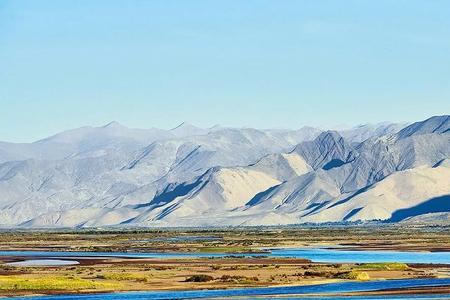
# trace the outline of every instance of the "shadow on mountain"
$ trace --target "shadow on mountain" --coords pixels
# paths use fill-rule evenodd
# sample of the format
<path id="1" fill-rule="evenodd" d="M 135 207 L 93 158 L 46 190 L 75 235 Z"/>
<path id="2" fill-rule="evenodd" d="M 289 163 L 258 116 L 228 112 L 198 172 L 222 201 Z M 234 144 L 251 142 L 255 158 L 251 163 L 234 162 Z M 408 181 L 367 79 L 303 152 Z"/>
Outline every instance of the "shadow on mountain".
<path id="1" fill-rule="evenodd" d="M 259 203 L 261 199 L 265 196 L 269 194 L 276 188 L 280 186 L 281 184 L 270 187 L 266 190 L 256 194 L 255 196 L 246 203 L 246 206 L 252 206 Z"/>
<path id="2" fill-rule="evenodd" d="M 363 207 L 358 207 L 360 208 L 356 208 L 354 209 L 346 215 L 343 219 L 345 221 L 349 220 L 352 216 L 356 215 L 357 213 L 363 209 Z"/>
<path id="3" fill-rule="evenodd" d="M 337 202 L 331 205 L 329 208 L 333 208 L 334 207 L 345 203 L 349 201 L 356 196 L 365 192 L 372 188 L 373 184 L 372 184 L 358 190 L 354 193 L 348 197 Z"/>
<path id="4" fill-rule="evenodd" d="M 155 197 L 150 203 L 148 203 L 137 205 L 133 208 L 141 208 L 146 207 L 151 205 L 155 205 L 158 206 L 162 204 L 168 203 L 172 201 L 176 198 L 178 197 L 187 195 L 190 191 L 202 183 L 201 179 L 199 178 L 198 180 L 193 183 L 189 184 L 184 183 L 176 186 L 173 190 L 169 190 L 169 186 L 167 186 L 163 192 Z"/>
<path id="5" fill-rule="evenodd" d="M 450 195 L 446 195 L 444 196 L 436 197 L 429 200 L 413 207 L 405 209 L 401 209 L 394 212 L 391 218 L 387 221 L 392 222 L 398 222 L 403 220 L 407 218 L 429 213 L 450 212 Z"/>
<path id="6" fill-rule="evenodd" d="M 445 159 L 442 159 L 440 160 L 435 164 L 431 167 L 433 168 L 436 168 L 442 165 L 445 161 Z"/>
<path id="7" fill-rule="evenodd" d="M 159 195 L 155 197 L 151 203 L 153 204 L 166 203 L 170 202 L 176 198 L 178 197 L 187 195 L 190 191 L 202 183 L 201 179 L 199 179 L 193 183 L 189 184 L 185 184 L 185 183 L 176 186 L 173 190 L 169 191 L 165 190 L 164 192 Z"/>
<path id="8" fill-rule="evenodd" d="M 332 201 L 325 201 L 321 203 L 313 203 L 308 206 L 305 210 L 309 210 L 309 209 L 313 208 L 312 210 L 307 213 L 301 216 L 304 217 L 305 217 L 313 214 L 324 207 Z"/>
<path id="9" fill-rule="evenodd" d="M 324 170 L 329 170 L 333 168 L 339 167 L 345 164 L 345 162 L 339 159 L 332 159 L 332 160 L 325 164 L 322 168 Z"/>

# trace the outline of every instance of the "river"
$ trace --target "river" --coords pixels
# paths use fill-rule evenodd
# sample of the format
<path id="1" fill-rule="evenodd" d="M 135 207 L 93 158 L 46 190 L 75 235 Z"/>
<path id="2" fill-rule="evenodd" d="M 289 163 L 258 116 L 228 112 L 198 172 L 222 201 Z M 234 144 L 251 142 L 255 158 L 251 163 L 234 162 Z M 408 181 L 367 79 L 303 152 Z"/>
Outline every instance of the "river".
<path id="1" fill-rule="evenodd" d="M 371 291 L 383 289 L 450 285 L 450 278 L 429 278 L 421 279 L 383 280 L 359 282 L 344 282 L 302 286 L 287 286 L 214 290 L 188 291 L 138 292 L 127 292 L 106 294 L 76 295 L 60 295 L 36 297 L 14 298 L 18 299 L 51 300 L 72 300 L 76 299 L 91 300 L 172 299 L 214 298 L 238 297 L 238 299 L 265 299 L 281 295 L 291 295 L 314 294 L 339 293 L 361 291 Z M 395 262 L 414 263 L 450 264 L 450 252 L 387 251 L 347 250 L 341 250 L 318 248 L 276 248 L 267 253 L 259 254 L 233 254 L 233 256 L 257 256 L 306 258 L 314 262 L 345 263 Z M 76 258 L 81 259 L 89 257 L 115 257 L 138 258 L 185 258 L 208 257 L 223 257 L 231 255 L 227 253 L 157 253 L 99 252 L 65 252 L 25 251 L 0 251 L 0 256 L 13 256 L 51 259 Z M 409 295 L 404 297 L 344 297 L 340 298 L 330 297 L 305 298 L 298 295 L 291 299 L 379 299 L 450 299 L 450 295 L 437 295 L 415 296 Z"/>
<path id="2" fill-rule="evenodd" d="M 328 299 L 401 299 L 450 299 L 450 294 L 444 295 L 426 295 L 422 296 L 418 295 L 414 296 L 410 295 L 402 297 L 380 296 L 370 297 L 366 296 L 362 297 L 326 297 L 303 297 L 300 295 L 309 294 L 342 293 L 364 291 L 371 291 L 383 289 L 418 287 L 428 287 L 446 285 L 450 285 L 450 278 L 433 279 L 413 279 L 391 280 L 384 280 L 360 282 L 345 282 L 300 286 L 285 286 L 273 287 L 251 288 L 208 290 L 190 291 L 169 291 L 147 292 L 129 292 L 83 295 L 59 295 L 16 298 L 15 299 L 25 300 L 29 299 L 38 300 L 73 300 L 77 299 L 84 300 L 135 300 L 150 299 L 154 300 L 177 299 L 196 299 L 238 297 L 238 299 L 271 299 L 271 297 L 286 295 L 299 295 L 294 298 L 289 299 L 319 299 L 323 300 Z"/>
<path id="3" fill-rule="evenodd" d="M 301 258 L 309 259 L 314 262 L 343 263 L 399 262 L 406 263 L 415 263 L 450 264 L 450 252 L 430 252 L 408 251 L 378 251 L 356 250 L 342 250 L 319 248 L 275 248 L 266 253 L 243 253 L 239 254 L 219 253 L 175 252 L 168 253 L 154 252 L 141 253 L 121 252 L 62 252 L 52 251 L 48 252 L 44 251 L 0 251 L 0 256 L 40 257 L 52 258 L 77 257 L 81 258 L 86 257 L 114 257 L 137 258 L 157 258 L 161 259 L 168 258 L 187 258 L 210 257 L 241 256 L 257 256 L 278 257 Z"/>

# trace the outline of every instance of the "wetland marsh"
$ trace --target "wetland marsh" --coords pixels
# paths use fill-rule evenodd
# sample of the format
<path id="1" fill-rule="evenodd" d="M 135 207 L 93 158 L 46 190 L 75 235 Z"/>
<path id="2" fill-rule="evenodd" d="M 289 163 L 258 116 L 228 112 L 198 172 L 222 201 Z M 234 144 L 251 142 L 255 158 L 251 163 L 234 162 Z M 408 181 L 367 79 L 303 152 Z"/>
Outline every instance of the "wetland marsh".
<path id="1" fill-rule="evenodd" d="M 162 297 L 181 291 L 212 289 L 217 291 L 244 290 L 238 296 L 245 296 L 246 291 L 252 295 L 263 295 L 266 288 L 278 288 L 280 295 L 309 293 L 311 286 L 319 285 L 324 288 L 319 293 L 351 294 L 360 293 L 375 293 L 385 289 L 387 294 L 436 293 L 441 295 L 450 294 L 450 246 L 450 235 L 447 228 L 437 227 L 417 227 L 385 226 L 381 227 L 316 227 L 278 228 L 147 230 L 116 231 L 112 230 L 56 231 L 4 231 L 0 233 L 0 296 L 40 295 L 46 294 L 61 300 L 54 295 L 65 294 L 82 294 L 141 291 L 152 293 L 160 292 Z M 359 282 L 359 290 L 331 290 L 335 284 L 347 284 Z M 227 297 L 229 292 L 219 292 L 208 296 Z M 31 261 L 45 262 L 42 264 L 26 265 Z M 433 280 L 433 287 L 422 280 Z M 64 261 L 61 265 L 50 263 L 55 261 Z M 295 290 L 283 289 L 289 286 Z"/>

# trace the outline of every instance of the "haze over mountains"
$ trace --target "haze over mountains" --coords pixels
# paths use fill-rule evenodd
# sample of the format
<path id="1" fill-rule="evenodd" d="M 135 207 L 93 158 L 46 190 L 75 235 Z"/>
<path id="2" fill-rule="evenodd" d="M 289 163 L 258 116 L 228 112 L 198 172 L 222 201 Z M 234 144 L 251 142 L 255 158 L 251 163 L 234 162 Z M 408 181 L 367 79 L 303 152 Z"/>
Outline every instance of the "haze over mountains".
<path id="1" fill-rule="evenodd" d="M 171 130 L 153 129 L 131 129 L 114 122 L 101 127 L 85 127 L 64 132 L 33 143 L 0 143 L 0 225 L 4 227 L 18 226 L 29 227 L 148 226 L 183 226 L 266 225 L 381 220 L 398 221 L 427 220 L 448 220 L 450 215 L 450 116 L 437 116 L 410 125 L 383 123 L 375 125 L 365 125 L 342 131 L 324 131 L 310 127 L 293 130 L 260 130 L 248 128 L 228 128 L 216 126 L 208 129 L 199 128 L 185 123 Z"/>

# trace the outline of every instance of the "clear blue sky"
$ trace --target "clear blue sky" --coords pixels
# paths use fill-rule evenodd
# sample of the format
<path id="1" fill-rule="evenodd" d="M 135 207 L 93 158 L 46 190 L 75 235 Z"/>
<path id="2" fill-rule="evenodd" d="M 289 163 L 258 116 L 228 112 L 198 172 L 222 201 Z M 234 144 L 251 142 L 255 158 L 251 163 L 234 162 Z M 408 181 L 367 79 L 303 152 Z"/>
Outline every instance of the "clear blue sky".
<path id="1" fill-rule="evenodd" d="M 183 120 L 204 127 L 216 124 L 234 126 L 299 128 L 304 125 L 327 126 L 384 121 L 413 121 L 433 115 L 450 113 L 450 1 L 443 0 L 329 1 L 199 0 L 97 1 L 0 0 L 0 140 L 17 141 L 32 141 L 65 129 L 88 125 L 102 125 L 114 119 L 130 127 L 151 127 L 172 128 Z"/>

